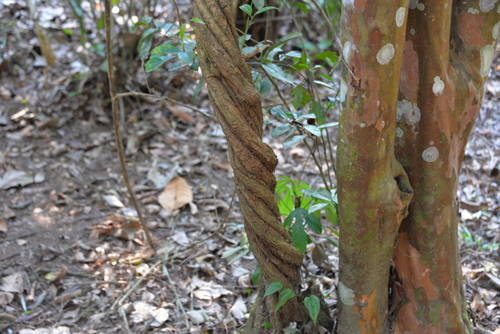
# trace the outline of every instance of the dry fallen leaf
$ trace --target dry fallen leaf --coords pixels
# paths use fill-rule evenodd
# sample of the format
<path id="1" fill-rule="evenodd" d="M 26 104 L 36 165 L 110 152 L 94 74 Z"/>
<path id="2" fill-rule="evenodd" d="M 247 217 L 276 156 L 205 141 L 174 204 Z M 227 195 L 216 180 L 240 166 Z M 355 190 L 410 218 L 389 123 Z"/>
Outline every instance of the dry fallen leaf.
<path id="1" fill-rule="evenodd" d="M 192 117 L 186 113 L 182 111 L 178 108 L 177 107 L 169 106 L 168 108 L 172 113 L 174 115 L 184 120 L 189 122 L 193 121 Z"/>
<path id="2" fill-rule="evenodd" d="M 23 280 L 22 275 L 19 271 L 8 276 L 2 278 L 2 286 L 0 286 L 0 290 L 7 292 L 13 292 L 22 293 L 23 291 Z"/>
<path id="3" fill-rule="evenodd" d="M 193 194 L 191 188 L 185 179 L 181 177 L 177 177 L 170 181 L 163 191 L 159 196 L 158 201 L 163 208 L 168 212 L 171 213 L 175 210 L 179 209 L 193 200 Z"/>
<path id="4" fill-rule="evenodd" d="M 0 233 L 7 233 L 8 229 L 7 223 L 4 219 L 0 219 Z"/>

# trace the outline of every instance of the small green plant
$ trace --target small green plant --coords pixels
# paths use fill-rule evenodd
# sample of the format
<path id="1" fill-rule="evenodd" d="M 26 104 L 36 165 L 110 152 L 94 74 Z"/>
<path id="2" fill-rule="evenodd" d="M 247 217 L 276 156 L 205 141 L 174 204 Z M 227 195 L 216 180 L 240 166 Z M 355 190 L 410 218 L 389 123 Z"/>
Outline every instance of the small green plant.
<path id="1" fill-rule="evenodd" d="M 289 288 L 283 289 L 283 285 L 279 282 L 275 281 L 270 284 L 269 285 L 264 294 L 264 298 L 275 293 L 279 292 L 278 298 L 278 302 L 276 304 L 275 308 L 275 312 L 279 310 L 288 300 L 296 296 L 296 294 L 290 289 Z"/>
<path id="2" fill-rule="evenodd" d="M 467 246 L 475 246 L 480 247 L 480 248 L 491 252 L 500 247 L 500 243 L 484 243 L 484 242 L 481 237 L 475 237 L 471 231 L 465 226 L 460 224 L 459 229 L 459 234 L 460 236 L 464 241 Z"/>
<path id="3" fill-rule="evenodd" d="M 279 293 L 278 297 L 278 301 L 275 307 L 275 311 L 277 311 L 290 299 L 297 295 L 289 288 L 284 289 L 283 285 L 278 281 L 274 281 L 269 285 L 264 294 L 264 298 L 275 293 Z M 303 302 L 312 320 L 313 320 L 316 324 L 320 309 L 320 299 L 316 296 L 312 295 L 305 298 Z"/>
<path id="4" fill-rule="evenodd" d="M 281 215 L 286 217 L 284 224 L 285 228 L 291 232 L 293 245 L 303 252 L 307 251 L 307 244 L 314 242 L 311 236 L 305 229 L 306 225 L 312 231 L 321 235 L 324 227 L 321 223 L 319 219 L 323 211 L 328 220 L 335 226 L 338 220 L 337 211 L 337 199 L 335 190 L 329 191 L 325 189 L 313 190 L 308 184 L 303 181 L 294 180 L 284 176 L 277 179 L 276 196 Z M 327 237 L 327 240 L 337 247 L 337 244 L 331 237 Z M 336 230 L 331 226 L 327 226 L 334 234 L 338 234 Z"/>
<path id="5" fill-rule="evenodd" d="M 222 258 L 227 258 L 233 256 L 233 257 L 228 263 L 228 264 L 232 264 L 233 263 L 242 257 L 250 253 L 250 250 L 247 237 L 244 233 L 240 242 L 239 246 L 230 249 L 222 254 Z"/>

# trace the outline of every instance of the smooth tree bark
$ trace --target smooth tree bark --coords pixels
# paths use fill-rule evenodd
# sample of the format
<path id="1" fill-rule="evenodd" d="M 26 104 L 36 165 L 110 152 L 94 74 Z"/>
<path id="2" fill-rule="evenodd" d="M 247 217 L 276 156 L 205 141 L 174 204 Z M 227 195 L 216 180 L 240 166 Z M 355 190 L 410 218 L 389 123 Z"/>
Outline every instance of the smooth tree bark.
<path id="1" fill-rule="evenodd" d="M 205 23 L 196 23 L 197 51 L 202 71 L 207 83 L 210 100 L 216 116 L 227 138 L 229 159 L 234 171 L 234 180 L 240 204 L 245 220 L 245 229 L 251 249 L 261 269 L 261 275 L 257 298 L 245 328 L 245 333 L 282 333 L 284 329 L 294 322 L 312 328 L 309 332 L 314 333 L 314 326 L 306 325 L 308 318 L 307 312 L 301 300 L 301 270 L 303 255 L 292 243 L 289 235 L 282 224 L 278 207 L 274 197 L 275 185 L 274 171 L 277 164 L 277 157 L 269 146 L 262 142 L 263 116 L 260 96 L 254 87 L 250 71 L 238 45 L 238 37 L 234 24 L 230 2 L 226 0 L 194 0 L 194 16 Z M 275 313 L 275 308 L 278 298 L 278 293 L 263 298 L 264 293 L 269 284 L 275 281 L 280 282 L 284 287 L 292 290 L 296 295 Z M 267 323 L 272 327 L 262 326 Z"/>
<path id="2" fill-rule="evenodd" d="M 339 333 L 473 333 L 473 329 L 467 313 L 463 289 L 458 244 L 458 223 L 456 194 L 459 174 L 466 143 L 481 105 L 485 83 L 492 61 L 498 37 L 500 10 L 497 0 L 463 1 L 441 0 L 387 0 L 381 1 L 345 0 L 342 17 L 342 53 L 347 66 L 343 73 L 340 95 L 342 106 L 340 120 L 338 150 L 338 187 L 340 234 L 339 315 Z"/>

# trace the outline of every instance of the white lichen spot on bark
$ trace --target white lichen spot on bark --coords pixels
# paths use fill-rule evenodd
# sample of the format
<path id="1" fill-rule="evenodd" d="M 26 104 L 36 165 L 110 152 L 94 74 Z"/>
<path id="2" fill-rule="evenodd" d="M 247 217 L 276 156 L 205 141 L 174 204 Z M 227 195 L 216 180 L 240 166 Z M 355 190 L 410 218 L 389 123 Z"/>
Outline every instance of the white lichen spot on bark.
<path id="1" fill-rule="evenodd" d="M 345 81 L 341 78 L 340 83 L 340 91 L 339 96 L 340 102 L 345 102 L 347 94 L 348 88 L 348 87 Z"/>
<path id="2" fill-rule="evenodd" d="M 338 291 L 339 289 L 339 296 L 342 302 L 346 305 L 350 306 L 355 304 L 354 301 L 355 296 L 353 290 L 347 287 L 343 282 L 339 282 Z"/>
<path id="3" fill-rule="evenodd" d="M 471 7 L 471 8 L 468 9 L 468 13 L 475 14 L 479 14 L 480 12 L 479 10 Z"/>
<path id="4" fill-rule="evenodd" d="M 498 0 L 480 0 L 479 2 L 479 6 L 482 12 L 487 12 L 491 11 L 494 7 Z"/>
<path id="5" fill-rule="evenodd" d="M 348 63 L 351 50 L 351 43 L 350 41 L 346 41 L 342 49 L 342 54 L 345 61 Z"/>
<path id="6" fill-rule="evenodd" d="M 366 127 L 366 123 L 364 122 L 362 122 L 358 125 L 362 128 Z"/>
<path id="7" fill-rule="evenodd" d="M 410 34 L 413 35 L 414 35 L 416 31 L 414 31 L 416 30 L 412 28 L 411 30 L 410 28 Z"/>
<path id="8" fill-rule="evenodd" d="M 403 25 L 405 17 L 406 9 L 407 8 L 401 7 L 397 10 L 396 15 L 396 17 L 395 18 L 397 27 L 401 27 Z"/>
<path id="9" fill-rule="evenodd" d="M 500 22 L 496 23 L 498 24 L 495 24 L 492 30 L 492 35 L 495 40 L 497 40 L 498 36 L 499 36 Z"/>
<path id="10" fill-rule="evenodd" d="M 443 93 L 445 86 L 444 82 L 443 82 L 439 76 L 436 76 L 434 79 L 434 83 L 432 89 L 433 93 L 437 96 L 441 95 Z"/>
<path id="11" fill-rule="evenodd" d="M 410 9 L 414 9 L 416 8 L 418 4 L 418 0 L 410 0 L 409 7 Z"/>
<path id="12" fill-rule="evenodd" d="M 342 0 L 342 3 L 344 7 L 349 8 L 347 7 L 352 7 L 353 9 L 354 5 L 354 0 Z"/>
<path id="13" fill-rule="evenodd" d="M 432 146 L 430 147 L 429 147 L 422 152 L 422 157 L 424 161 L 428 162 L 432 162 L 436 161 L 439 156 L 439 152 L 437 148 Z"/>
<path id="14" fill-rule="evenodd" d="M 404 133 L 404 131 L 400 128 L 396 128 L 395 132 L 396 136 L 400 138 L 403 137 Z"/>
<path id="15" fill-rule="evenodd" d="M 416 103 L 412 104 L 409 100 L 398 101 L 398 103 L 396 115 L 396 119 L 399 121 L 403 115 L 406 120 L 407 124 L 414 126 L 419 122 L 421 117 L 421 113 L 419 108 Z"/>
<path id="16" fill-rule="evenodd" d="M 487 45 L 480 49 L 481 59 L 481 74 L 484 78 L 488 75 L 493 58 L 494 53 L 494 49 L 491 45 Z"/>
<path id="17" fill-rule="evenodd" d="M 390 43 L 389 43 L 385 45 L 379 50 L 379 51 L 376 56 L 378 62 L 382 65 L 387 65 L 393 57 L 395 52 L 394 46 Z"/>
<path id="18" fill-rule="evenodd" d="M 419 3 L 416 7 L 419 11 L 423 11 L 425 8 L 425 4 L 421 3 Z"/>

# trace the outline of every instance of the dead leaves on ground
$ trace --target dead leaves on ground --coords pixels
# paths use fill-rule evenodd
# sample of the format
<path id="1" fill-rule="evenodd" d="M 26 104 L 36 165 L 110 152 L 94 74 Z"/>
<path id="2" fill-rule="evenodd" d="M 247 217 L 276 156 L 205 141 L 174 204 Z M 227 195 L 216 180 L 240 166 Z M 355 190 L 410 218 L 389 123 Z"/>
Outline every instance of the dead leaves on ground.
<path id="1" fill-rule="evenodd" d="M 163 209 L 165 209 L 169 215 L 174 214 L 179 209 L 193 201 L 193 194 L 191 188 L 185 179 L 181 177 L 178 177 L 171 180 L 168 185 L 164 188 L 163 192 L 159 195 L 158 200 Z"/>

